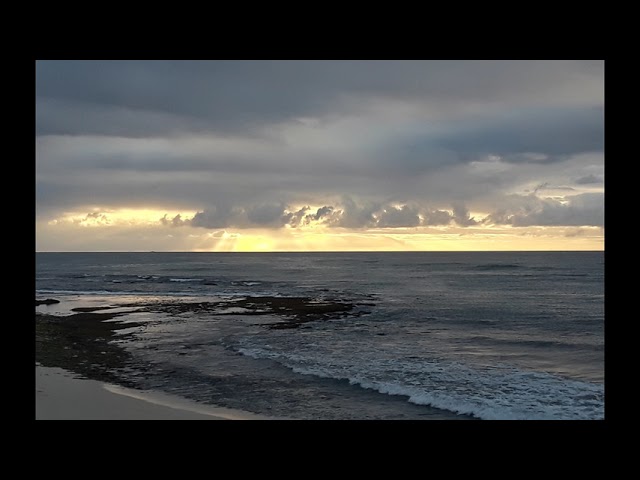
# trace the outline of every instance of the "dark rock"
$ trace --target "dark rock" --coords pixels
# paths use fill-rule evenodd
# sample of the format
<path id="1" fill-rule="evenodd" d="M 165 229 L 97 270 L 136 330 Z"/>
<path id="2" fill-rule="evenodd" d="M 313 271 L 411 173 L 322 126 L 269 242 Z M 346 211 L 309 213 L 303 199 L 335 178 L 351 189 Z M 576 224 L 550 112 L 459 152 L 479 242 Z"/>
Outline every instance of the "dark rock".
<path id="1" fill-rule="evenodd" d="M 103 307 L 77 307 L 70 310 L 74 312 L 89 313 L 101 310 L 105 310 L 114 308 L 115 307 L 105 306 Z"/>
<path id="2" fill-rule="evenodd" d="M 119 307 L 136 307 L 144 311 L 160 312 L 175 315 L 189 312 L 206 313 L 212 316 L 263 316 L 267 315 L 280 317 L 281 321 L 262 325 L 271 329 L 285 329 L 296 328 L 305 323 L 318 320 L 326 320 L 350 317 L 358 317 L 369 312 L 356 311 L 354 304 L 342 302 L 338 300 L 328 300 L 320 302 L 307 297 L 266 297 L 246 297 L 230 301 L 194 302 L 160 302 L 128 304 L 120 304 Z M 242 308 L 243 312 L 225 311 L 229 308 Z"/>
<path id="3" fill-rule="evenodd" d="M 45 366 L 60 367 L 90 379 L 130 386 L 126 381 L 120 379 L 118 371 L 128 366 L 132 360 L 131 354 L 117 344 L 112 343 L 118 330 L 144 325 L 137 322 L 122 323 L 118 322 L 104 322 L 122 315 L 118 313 L 94 313 L 83 312 L 65 316 L 41 314 L 35 316 L 35 331 L 36 361 Z M 119 335 L 117 339 L 122 339 L 124 335 Z"/>
<path id="4" fill-rule="evenodd" d="M 57 304 L 61 302 L 59 300 L 51 299 L 40 300 L 36 299 L 35 302 L 35 306 L 44 305 L 46 305 Z"/>

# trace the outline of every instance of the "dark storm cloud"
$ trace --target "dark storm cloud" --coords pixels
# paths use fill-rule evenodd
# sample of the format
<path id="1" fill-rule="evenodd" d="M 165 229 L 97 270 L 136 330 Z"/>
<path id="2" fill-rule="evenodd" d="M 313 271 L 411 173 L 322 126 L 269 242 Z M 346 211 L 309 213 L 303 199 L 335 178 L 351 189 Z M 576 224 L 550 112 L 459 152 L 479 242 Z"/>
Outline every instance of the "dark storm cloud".
<path id="1" fill-rule="evenodd" d="M 509 224 L 515 226 L 604 226 L 604 193 L 586 193 L 573 196 L 564 201 L 548 198 L 542 199 L 532 194 L 524 196 L 512 196 L 509 200 L 510 206 L 493 213 L 487 219 L 487 223 L 502 224 Z"/>
<path id="2" fill-rule="evenodd" d="M 345 197 L 342 201 L 342 209 L 340 214 L 337 218 L 337 221 L 333 222 L 333 225 L 345 228 L 355 228 L 372 227 L 376 225 L 376 220 L 373 214 L 380 209 L 380 204 L 372 202 L 363 202 L 359 204 L 350 197 Z"/>
<path id="3" fill-rule="evenodd" d="M 190 223 L 192 226 L 213 229 L 223 228 L 231 226 L 246 226 L 248 223 L 245 210 L 239 207 L 235 207 L 222 203 L 211 207 L 206 210 L 196 213 Z"/>
<path id="4" fill-rule="evenodd" d="M 294 212 L 288 212 L 284 213 L 281 217 L 283 225 L 288 224 L 292 227 L 296 227 L 305 224 L 309 224 L 306 213 L 311 207 L 305 206 Z"/>
<path id="5" fill-rule="evenodd" d="M 245 206 L 232 206 L 227 204 L 220 207 L 212 206 L 195 214 L 192 219 L 183 219 L 180 214 L 170 218 L 166 215 L 159 220 L 161 224 L 172 226 L 189 226 L 213 229 L 232 227 L 237 228 L 280 228 L 288 225 L 293 228 L 301 227 L 314 221 L 331 228 L 365 229 L 376 228 L 408 228 L 422 226 L 441 226 L 453 223 L 461 227 L 496 224 L 520 227 L 529 226 L 604 226 L 604 195 L 600 193 L 589 193 L 574 195 L 563 200 L 556 198 L 541 198 L 532 193 L 527 195 L 511 195 L 505 199 L 506 207 L 493 212 L 485 218 L 472 217 L 467 207 L 459 203 L 452 205 L 452 211 L 436 209 L 428 206 L 411 204 L 400 205 L 386 204 L 377 204 L 370 202 L 359 203 L 347 196 L 338 205 L 321 207 L 314 213 L 306 213 L 311 209 L 306 206 L 296 210 L 282 204 L 257 204 Z"/>
<path id="6" fill-rule="evenodd" d="M 329 216 L 333 213 L 334 209 L 334 207 L 330 206 L 324 206 L 319 208 L 318 208 L 315 214 L 309 215 L 309 218 L 317 221 Z"/>
<path id="7" fill-rule="evenodd" d="M 183 220 L 180 214 L 171 219 L 166 215 L 159 220 L 161 224 L 173 226 L 191 226 L 212 229 L 231 227 L 240 228 L 280 228 L 286 225 L 295 228 L 302 227 L 314 221 L 331 228 L 363 229 L 374 228 L 408 228 L 412 227 L 446 225 L 454 221 L 458 226 L 467 227 L 477 225 L 481 222 L 470 216 L 469 210 L 465 206 L 458 204 L 453 206 L 453 212 L 414 205 L 378 204 L 370 202 L 359 203 L 349 197 L 344 197 L 342 202 L 333 206 L 323 206 L 314 213 L 307 213 L 311 208 L 306 206 L 296 210 L 282 204 L 268 204 L 220 208 L 214 206 L 199 212 L 190 220 Z"/>
<path id="8" fill-rule="evenodd" d="M 405 82 L 394 86 L 394 74 L 383 65 L 366 62 L 277 62 L 265 61 L 167 62 L 163 61 L 147 62 L 37 62 L 37 93 L 41 107 L 37 113 L 38 133 L 82 133 L 128 135 L 160 135 L 176 131 L 193 131 L 193 127 L 224 131 L 252 129 L 263 124 L 275 123 L 310 112 L 324 114 L 345 92 L 386 91 L 393 92 Z M 403 66 L 406 72 L 421 67 L 410 63 Z M 82 111 L 85 122 L 79 122 L 76 113 Z M 121 117 L 124 122 L 113 122 Z"/>
<path id="9" fill-rule="evenodd" d="M 435 105 L 479 101 L 490 102 L 528 98 L 542 100 L 556 99 L 558 89 L 579 80 L 586 92 L 582 93 L 576 87 L 563 98 L 593 97 L 591 90 L 603 73 L 603 62 L 586 62 L 430 61 L 146 61 L 39 61 L 36 66 L 37 130 L 39 134 L 70 134 L 161 135 L 173 132 L 205 128 L 225 131 L 250 129 L 263 124 L 275 123 L 299 116 L 325 114 L 356 106 L 368 98 L 386 98 L 402 100 L 428 100 Z"/>
<path id="10" fill-rule="evenodd" d="M 453 219 L 452 215 L 449 211 L 443 210 L 427 210 L 424 215 L 424 225 L 434 226 L 449 225 Z"/>
<path id="11" fill-rule="evenodd" d="M 419 210 L 415 206 L 405 205 L 399 208 L 389 207 L 384 209 L 377 217 L 377 227 L 381 228 L 394 227 L 413 227 L 421 225 L 421 220 L 419 214 Z"/>
<path id="12" fill-rule="evenodd" d="M 125 136 L 130 137 L 144 137 L 148 135 L 169 134 L 174 134 L 186 132 L 203 132 L 212 127 L 207 120 L 186 114 L 150 110 L 138 109 L 122 105 L 109 105 L 78 102 L 80 101 L 43 97 L 38 100 L 36 112 L 36 132 L 40 135 L 62 135 L 69 134 Z"/>
<path id="13" fill-rule="evenodd" d="M 394 177 L 409 177 L 477 162 L 489 156 L 497 156 L 503 163 L 519 165 L 531 164 L 543 167 L 550 164 L 564 162 L 579 154 L 604 151 L 604 115 L 602 106 L 574 107 L 549 106 L 544 108 L 510 110 L 477 114 L 465 119 L 435 121 L 413 124 L 410 132 L 394 132 L 392 136 L 385 134 L 382 141 L 374 139 L 375 151 L 370 153 L 369 167 L 379 174 Z"/>
<path id="14" fill-rule="evenodd" d="M 542 164 L 562 160 L 568 155 L 602 150 L 604 143 L 604 113 L 601 107 L 565 109 L 549 108 L 544 110 L 508 112 L 495 118 L 481 118 L 470 120 L 458 126 L 450 133 L 446 133 L 436 140 L 436 144 L 467 157 L 473 158 L 485 154 L 494 154 L 502 156 L 504 161 L 516 163 L 529 162 Z"/>
<path id="15" fill-rule="evenodd" d="M 304 207 L 296 211 L 289 211 L 284 204 L 260 204 L 245 206 L 232 206 L 224 203 L 218 206 L 212 206 L 195 214 L 189 222 L 182 222 L 176 226 L 188 225 L 210 229 L 231 227 L 244 228 L 280 228 L 288 224 L 295 227 L 300 225 L 303 221 L 305 213 L 310 207 Z M 160 221 L 165 224 L 164 218 Z"/>
<path id="16" fill-rule="evenodd" d="M 575 182 L 576 184 L 581 185 L 597 184 L 601 184 L 603 181 L 602 177 L 591 174 L 576 179 Z"/>
<path id="17" fill-rule="evenodd" d="M 478 223 L 474 218 L 470 217 L 469 210 L 465 206 L 457 204 L 453 209 L 453 219 L 458 225 L 463 227 L 468 226 L 476 225 Z"/>

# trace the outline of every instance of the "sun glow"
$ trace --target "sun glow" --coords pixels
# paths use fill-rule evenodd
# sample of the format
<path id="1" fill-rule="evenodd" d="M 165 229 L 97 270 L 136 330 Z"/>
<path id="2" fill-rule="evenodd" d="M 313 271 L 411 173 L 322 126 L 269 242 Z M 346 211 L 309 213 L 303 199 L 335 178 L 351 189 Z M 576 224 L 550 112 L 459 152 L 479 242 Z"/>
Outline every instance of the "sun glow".
<path id="1" fill-rule="evenodd" d="M 504 229 L 488 228 L 434 228 L 427 232 L 415 229 L 369 230 L 356 230 L 321 228 L 311 229 L 245 230 L 240 233 L 225 232 L 221 235 L 203 234 L 208 240 L 200 244 L 198 251 L 238 252 L 297 251 L 471 251 L 506 250 L 516 251 L 523 250 L 604 250 L 604 237 L 601 229 L 588 227 L 568 229 L 556 227 L 550 228 L 537 228 L 533 227 Z"/>
<path id="2" fill-rule="evenodd" d="M 189 221 L 195 215 L 194 211 L 152 208 L 128 208 L 118 209 L 93 207 L 78 211 L 66 212 L 52 219 L 44 219 L 36 224 L 37 237 L 57 239 L 53 242 L 44 243 L 38 240 L 37 251 L 202 251 L 225 252 L 314 251 L 464 251 L 497 250 L 604 250 L 604 230 L 599 227 L 521 227 L 489 225 L 480 223 L 465 227 L 452 224 L 435 226 L 351 229 L 325 225 L 313 219 L 295 226 L 287 225 L 283 228 L 203 228 L 191 225 Z M 482 218 L 485 214 L 472 211 L 471 217 Z"/>
<path id="3" fill-rule="evenodd" d="M 131 208 L 115 209 L 94 207 L 82 213 L 77 211 L 67 212 L 47 222 L 49 225 L 72 224 L 84 227 L 132 226 L 151 225 L 157 225 L 164 218 L 172 219 L 179 215 L 184 218 L 191 218 L 196 213 L 192 211 L 183 211 L 160 209 L 138 208 Z"/>

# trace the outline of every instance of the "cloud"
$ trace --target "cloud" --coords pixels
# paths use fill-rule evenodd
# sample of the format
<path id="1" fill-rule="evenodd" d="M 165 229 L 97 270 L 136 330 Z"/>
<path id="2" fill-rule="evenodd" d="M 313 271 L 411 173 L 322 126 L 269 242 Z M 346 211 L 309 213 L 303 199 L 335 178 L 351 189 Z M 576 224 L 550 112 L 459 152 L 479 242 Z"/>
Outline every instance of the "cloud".
<path id="1" fill-rule="evenodd" d="M 177 226 L 187 225 L 210 229 L 231 227 L 242 228 L 281 228 L 285 226 L 297 227 L 305 223 L 305 214 L 310 207 L 303 207 L 296 211 L 290 211 L 285 205 L 268 203 L 245 206 L 224 204 L 218 205 L 213 205 L 202 211 L 196 213 L 190 221 L 181 221 Z"/>
<path id="2" fill-rule="evenodd" d="M 603 181 L 602 177 L 591 174 L 589 175 L 583 176 L 576 179 L 575 182 L 576 184 L 581 185 L 597 184 L 601 184 Z"/>
<path id="3" fill-rule="evenodd" d="M 297 209 L 281 204 L 260 204 L 245 206 L 224 204 L 213 206 L 196 213 L 192 219 L 185 219 L 179 214 L 172 218 L 162 217 L 160 224 L 172 226 L 190 226 L 210 229 L 229 228 L 281 228 L 287 225 L 292 228 L 303 228 L 313 223 L 331 228 L 364 229 L 389 229 L 449 225 L 453 222 L 460 227 L 470 227 L 484 225 L 511 225 L 516 227 L 537 226 L 602 226 L 604 217 L 604 193 L 587 193 L 564 197 L 539 198 L 534 192 L 527 195 L 510 195 L 503 198 L 503 207 L 482 218 L 472 217 L 468 208 L 460 203 L 453 204 L 451 211 L 415 204 L 381 204 L 365 201 L 357 201 L 350 197 L 344 197 L 339 204 L 322 206 L 313 213 L 307 213 L 311 210 L 308 205 Z"/>
<path id="4" fill-rule="evenodd" d="M 565 233 L 565 237 L 571 238 L 576 237 L 584 237 L 588 236 L 593 235 L 593 232 L 587 229 L 583 228 L 571 228 L 573 229 L 568 229 Z"/>
<path id="5" fill-rule="evenodd" d="M 112 222 L 110 218 L 106 214 L 99 212 L 90 212 L 83 218 L 75 218 L 71 221 L 76 224 L 88 226 L 89 225 L 110 225 Z"/>
<path id="6" fill-rule="evenodd" d="M 318 208 L 315 214 L 311 214 L 307 216 L 310 220 L 312 219 L 318 221 L 322 220 L 328 217 L 332 214 L 334 210 L 334 206 L 325 206 Z"/>
<path id="7" fill-rule="evenodd" d="M 464 206 L 459 204 L 454 206 L 453 211 L 453 219 L 458 225 L 463 227 L 475 225 L 478 223 L 475 219 L 471 217 L 468 209 Z"/>
<path id="8" fill-rule="evenodd" d="M 296 210 L 282 204 L 271 204 L 231 207 L 224 205 L 219 207 L 213 206 L 196 213 L 192 219 L 182 219 L 180 213 L 170 220 L 166 215 L 159 220 L 162 225 L 200 227 L 210 229 L 231 227 L 240 228 L 281 228 L 287 225 L 292 228 L 301 228 L 313 223 L 331 228 L 366 229 L 386 229 L 425 226 L 447 225 L 454 221 L 460 226 L 466 227 L 480 224 L 470 216 L 468 209 L 461 205 L 455 205 L 452 212 L 409 204 L 388 204 L 382 205 L 365 201 L 358 202 L 350 197 L 344 197 L 340 203 L 332 206 L 326 205 L 317 209 L 315 213 L 308 213 L 311 209 L 307 205 Z"/>
<path id="9" fill-rule="evenodd" d="M 433 210 L 428 210 L 423 214 L 424 218 L 424 225 L 437 226 L 446 225 L 450 224 L 453 219 L 453 215 L 449 211 L 443 210 L 439 210 L 431 209 Z"/>
<path id="10" fill-rule="evenodd" d="M 376 220 L 373 214 L 380 209 L 380 204 L 368 201 L 358 205 L 351 197 L 345 196 L 342 201 L 341 210 L 339 215 L 332 215 L 331 219 L 337 219 L 332 222 L 333 226 L 348 228 L 361 228 L 372 227 L 376 225 Z"/>
<path id="11" fill-rule="evenodd" d="M 192 224 L 190 219 L 184 220 L 182 219 L 182 215 L 180 214 L 175 215 L 173 218 L 169 219 L 166 213 L 160 220 L 161 225 L 169 225 L 175 227 L 183 226 Z"/>
<path id="12" fill-rule="evenodd" d="M 571 187 L 565 186 L 560 186 L 550 185 L 548 181 L 538 185 L 533 189 L 533 193 L 537 193 L 539 191 L 559 191 L 570 192 L 575 191 L 575 189 Z"/>
<path id="13" fill-rule="evenodd" d="M 603 107 L 562 108 L 550 107 L 543 109 L 537 108 L 530 111 L 520 110 L 482 118 L 474 118 L 461 122 L 435 139 L 435 144 L 457 153 L 463 157 L 475 159 L 477 156 L 489 154 L 500 155 L 503 161 L 513 163 L 535 163 L 542 164 L 566 160 L 567 156 L 585 152 L 600 151 L 604 148 L 604 114 Z"/>
<path id="14" fill-rule="evenodd" d="M 103 212 L 124 207 L 173 212 L 155 222 L 159 228 L 188 227 L 216 230 L 231 228 L 297 229 L 312 226 L 350 230 L 432 227 L 467 228 L 493 225 L 598 224 L 598 209 L 603 207 L 603 196 L 580 200 L 579 195 L 602 183 L 603 152 L 604 62 L 596 61 L 163 61 L 37 61 L 36 70 L 36 216 L 46 222 L 67 212 Z M 519 195 L 527 190 L 536 192 L 535 196 Z M 84 223 L 101 221 L 90 217 Z"/>
<path id="15" fill-rule="evenodd" d="M 560 104 L 603 103 L 604 62 L 555 61 L 242 61 L 37 61 L 36 66 L 36 126 L 38 134 L 93 134 L 153 136 L 205 129 L 225 132 L 254 130 L 264 126 L 302 117 L 327 116 L 360 109 L 373 99 L 425 106 L 439 115 L 450 111 L 465 110 L 471 105 L 490 105 L 509 103 Z"/>
<path id="16" fill-rule="evenodd" d="M 250 225 L 261 226 L 281 227 L 286 223 L 284 218 L 285 212 L 285 207 L 281 204 L 265 204 L 250 207 L 246 211 L 247 219 Z"/>
<path id="17" fill-rule="evenodd" d="M 290 226 L 295 228 L 301 225 L 309 223 L 308 215 L 305 213 L 310 210 L 311 207 L 305 206 L 294 212 L 288 212 L 288 211 L 281 216 L 281 219 L 284 225 L 288 224 Z"/>
<path id="18" fill-rule="evenodd" d="M 516 195 L 510 198 L 511 206 L 492 213 L 487 219 L 487 222 L 497 224 L 509 224 L 517 227 L 536 226 L 604 226 L 604 193 L 585 193 L 568 197 L 564 200 L 548 198 L 542 199 L 532 194 L 525 196 Z"/>
<path id="19" fill-rule="evenodd" d="M 400 207 L 395 207 L 391 206 L 383 209 L 377 216 L 376 226 L 380 228 L 397 227 L 415 227 L 421 225 L 421 220 L 418 208 L 409 205 L 405 205 Z"/>
<path id="20" fill-rule="evenodd" d="M 245 210 L 239 207 L 234 207 L 227 204 L 221 204 L 216 206 L 212 206 L 205 210 L 196 213 L 190 222 L 191 226 L 212 229 L 216 229 L 234 226 L 246 226 L 248 223 Z"/>

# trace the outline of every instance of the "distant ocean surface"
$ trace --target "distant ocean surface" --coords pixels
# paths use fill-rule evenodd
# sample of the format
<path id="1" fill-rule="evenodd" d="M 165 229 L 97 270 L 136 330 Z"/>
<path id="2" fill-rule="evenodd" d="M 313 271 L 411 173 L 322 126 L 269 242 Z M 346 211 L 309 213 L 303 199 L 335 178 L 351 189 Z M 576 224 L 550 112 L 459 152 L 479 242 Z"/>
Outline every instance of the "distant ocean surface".
<path id="1" fill-rule="evenodd" d="M 604 419 L 604 252 L 583 252 L 223 253 L 36 253 L 36 297 L 60 299 L 61 304 L 37 307 L 40 312 L 66 316 L 74 306 L 107 305 L 153 301 L 231 300 L 252 297 L 308 297 L 318 301 L 341 301 L 356 305 L 361 316 L 312 321 L 290 329 L 268 329 L 260 315 L 229 314 L 221 316 L 195 312 L 168 314 L 132 313 L 131 318 L 142 322 L 121 345 L 135 357 L 154 367 L 142 373 L 133 368 L 119 373 L 141 389 L 158 390 L 202 402 L 286 418 L 321 419 L 415 419 L 419 418 L 542 419 Z"/>

